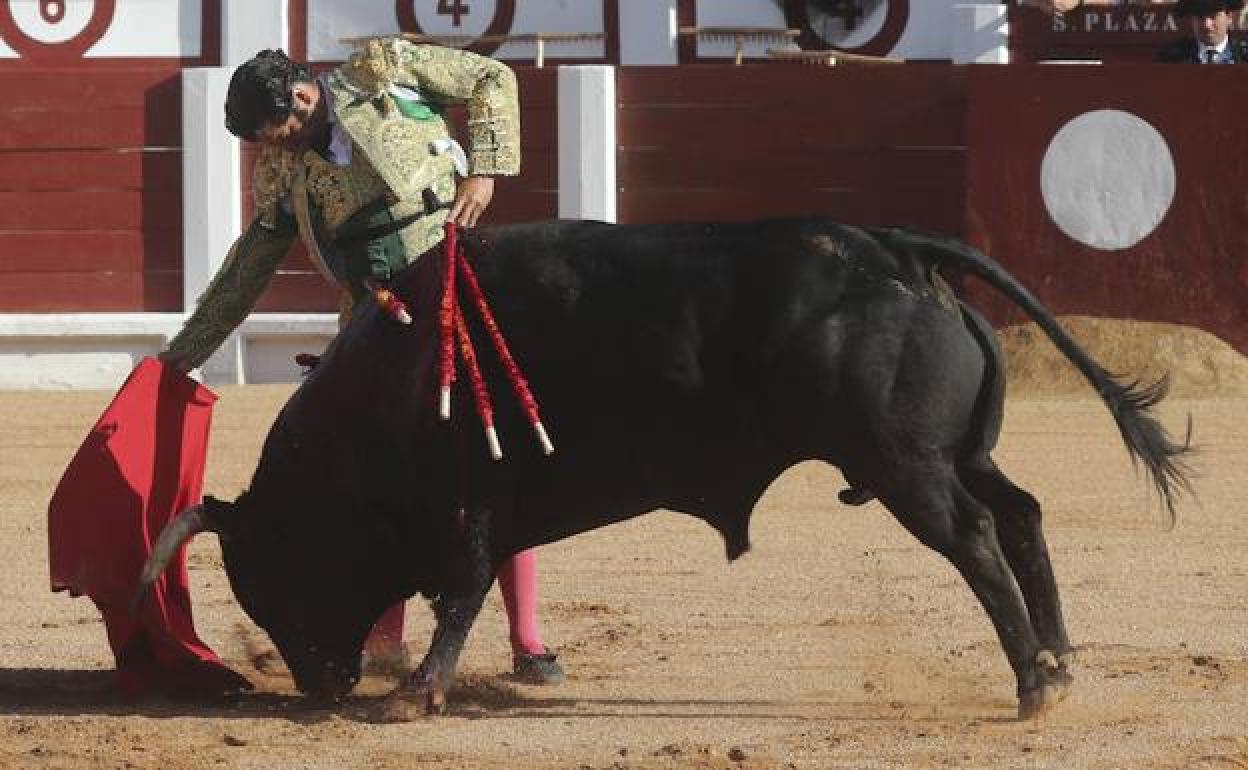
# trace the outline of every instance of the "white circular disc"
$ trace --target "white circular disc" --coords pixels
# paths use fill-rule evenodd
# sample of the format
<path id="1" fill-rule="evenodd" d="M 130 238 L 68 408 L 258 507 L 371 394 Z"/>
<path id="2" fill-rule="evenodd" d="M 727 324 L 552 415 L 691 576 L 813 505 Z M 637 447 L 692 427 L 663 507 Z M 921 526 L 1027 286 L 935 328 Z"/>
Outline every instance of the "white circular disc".
<path id="1" fill-rule="evenodd" d="M 1071 120 L 1058 131 L 1048 146 L 1041 168 L 1041 188 L 1044 202 L 1050 216 L 1059 229 L 1074 240 L 1102 250 L 1119 250 L 1131 247 L 1154 231 L 1162 221 L 1173 201 L 1176 185 L 1176 171 L 1172 155 L 1165 139 L 1151 124 L 1128 112 L 1108 109 L 1087 112 Z"/>
<path id="2" fill-rule="evenodd" d="M 41 12 L 42 0 L 2 0 L 9 3 L 14 22 L 22 32 L 32 39 L 43 43 L 52 44 L 64 43 L 76 37 L 85 30 L 94 13 L 95 0 L 64 0 L 64 15 L 54 23 L 49 23 Z"/>

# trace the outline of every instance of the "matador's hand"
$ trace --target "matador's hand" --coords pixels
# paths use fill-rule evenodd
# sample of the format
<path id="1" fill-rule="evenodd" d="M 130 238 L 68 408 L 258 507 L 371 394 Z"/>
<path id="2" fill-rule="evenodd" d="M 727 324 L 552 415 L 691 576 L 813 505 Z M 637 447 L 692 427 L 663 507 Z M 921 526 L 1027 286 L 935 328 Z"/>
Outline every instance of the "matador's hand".
<path id="1" fill-rule="evenodd" d="M 194 368 L 187 354 L 170 350 L 165 350 L 156 355 L 159 360 L 184 374 L 188 373 Z"/>
<path id="2" fill-rule="evenodd" d="M 459 187 L 449 215 L 450 220 L 463 227 L 471 227 L 475 226 L 491 201 L 494 190 L 494 179 L 490 177 L 474 176 L 465 179 Z"/>

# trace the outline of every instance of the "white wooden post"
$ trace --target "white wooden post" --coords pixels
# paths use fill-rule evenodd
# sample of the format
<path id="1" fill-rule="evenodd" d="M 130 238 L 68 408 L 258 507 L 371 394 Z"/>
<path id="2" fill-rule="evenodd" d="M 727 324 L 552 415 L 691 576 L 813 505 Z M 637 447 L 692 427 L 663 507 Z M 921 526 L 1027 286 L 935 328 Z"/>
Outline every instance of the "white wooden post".
<path id="1" fill-rule="evenodd" d="M 189 314 L 241 231 L 240 142 L 224 128 L 223 108 L 233 68 L 186 68 L 182 72 L 183 180 L 183 309 Z M 233 383 L 242 381 L 242 346 L 235 334 L 202 368 L 205 381 Z"/>
<path id="2" fill-rule="evenodd" d="M 617 215 L 616 146 L 616 106 L 615 71 L 613 67 L 599 65 L 561 66 L 558 72 L 557 94 L 558 106 L 558 214 L 560 218 L 597 220 L 615 223 Z"/>

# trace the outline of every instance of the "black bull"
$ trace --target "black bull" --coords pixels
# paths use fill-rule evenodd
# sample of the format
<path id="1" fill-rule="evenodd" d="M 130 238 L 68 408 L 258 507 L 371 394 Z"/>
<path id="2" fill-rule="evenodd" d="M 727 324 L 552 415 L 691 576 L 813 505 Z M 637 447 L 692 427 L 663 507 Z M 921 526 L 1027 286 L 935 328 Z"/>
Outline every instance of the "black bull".
<path id="1" fill-rule="evenodd" d="M 363 305 L 276 418 L 249 489 L 234 504 L 210 500 L 179 518 L 163 535 L 144 578 L 150 582 L 176 545 L 202 529 L 218 532 L 232 589 L 246 612 L 270 634 L 303 692 L 337 697 L 357 682 L 362 641 L 385 607 L 416 592 L 431 598 L 437 624 L 430 648 L 417 672 L 388 699 L 389 716 L 403 718 L 408 707 L 440 708 L 468 633 L 501 561 L 518 551 L 665 507 L 701 518 L 722 534 L 730 560 L 748 550 L 750 512 L 767 487 L 786 467 L 811 458 L 832 463 L 858 490 L 870 490 L 915 537 L 953 563 L 989 614 L 1017 679 L 1021 716 L 1042 713 L 1065 693 L 1071 654 L 1036 500 L 1005 477 L 990 457 L 1003 421 L 1004 361 L 989 325 L 951 293 L 935 271 L 942 267 L 976 274 L 1025 310 L 1090 382 L 1113 414 L 1129 453 L 1145 467 L 1168 508 L 1185 479 L 1177 445 L 1150 414 L 1165 386 L 1119 383 L 1082 351 L 1035 299 L 994 261 L 957 241 L 896 229 L 849 227 L 818 218 L 739 224 L 632 226 L 563 222 L 484 229 L 468 240 L 472 259 L 505 333 L 538 398 L 557 453 L 542 456 L 479 327 L 473 333 L 493 392 L 506 459 L 490 460 L 466 385 L 459 387 L 451 423 L 438 421 L 434 377 L 440 260 L 427 257 L 400 277 L 394 288 L 413 306 L 416 324 L 402 327 L 370 304 Z"/>

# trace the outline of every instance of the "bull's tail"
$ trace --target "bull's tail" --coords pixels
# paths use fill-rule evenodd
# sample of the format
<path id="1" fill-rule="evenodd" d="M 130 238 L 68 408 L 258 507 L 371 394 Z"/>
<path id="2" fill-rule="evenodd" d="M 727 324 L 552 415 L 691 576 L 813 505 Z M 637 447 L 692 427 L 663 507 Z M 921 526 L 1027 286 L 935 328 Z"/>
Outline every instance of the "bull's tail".
<path id="1" fill-rule="evenodd" d="M 948 264 L 976 275 L 1023 309 L 1093 386 L 1110 411 L 1134 463 L 1142 464 L 1164 503 L 1172 525 L 1175 519 L 1174 502 L 1179 491 L 1190 492 L 1189 470 L 1182 457 L 1190 451 L 1191 423 L 1190 415 L 1183 443 L 1175 442 L 1153 414 L 1153 409 L 1165 396 L 1169 387 L 1168 374 L 1153 382 L 1124 379 L 1111 374 L 1081 348 L 1056 320 L 1044 305 L 995 260 L 970 246 L 950 239 L 930 238 L 913 233 L 903 233 L 899 236 L 921 248 L 916 252 L 939 264 Z"/>

